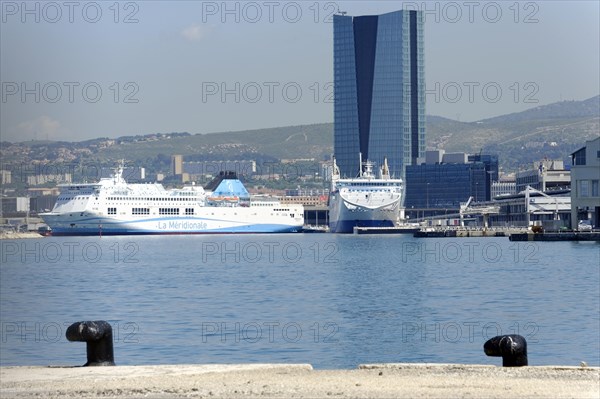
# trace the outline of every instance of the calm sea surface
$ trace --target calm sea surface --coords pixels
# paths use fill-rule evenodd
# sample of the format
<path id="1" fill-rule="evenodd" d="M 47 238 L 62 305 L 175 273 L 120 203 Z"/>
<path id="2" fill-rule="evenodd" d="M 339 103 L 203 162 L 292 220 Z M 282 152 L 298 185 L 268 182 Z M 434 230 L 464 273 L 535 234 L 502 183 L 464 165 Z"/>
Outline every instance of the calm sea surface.
<path id="1" fill-rule="evenodd" d="M 486 357 L 482 348 L 485 341 L 498 334 L 519 333 L 527 338 L 530 365 L 578 365 L 582 360 L 597 367 L 600 363 L 600 245 L 592 242 L 512 243 L 507 238 L 417 239 L 410 236 L 363 236 L 318 234 L 291 235 L 103 237 L 61 237 L 30 240 L 1 241 L 0 289 L 1 365 L 77 365 L 85 363 L 85 344 L 66 341 L 66 326 L 81 320 L 107 320 L 114 326 L 115 360 L 120 365 L 151 364 L 288 362 L 313 364 L 317 368 L 353 368 L 364 362 L 423 362 L 501 364 L 501 359 Z"/>

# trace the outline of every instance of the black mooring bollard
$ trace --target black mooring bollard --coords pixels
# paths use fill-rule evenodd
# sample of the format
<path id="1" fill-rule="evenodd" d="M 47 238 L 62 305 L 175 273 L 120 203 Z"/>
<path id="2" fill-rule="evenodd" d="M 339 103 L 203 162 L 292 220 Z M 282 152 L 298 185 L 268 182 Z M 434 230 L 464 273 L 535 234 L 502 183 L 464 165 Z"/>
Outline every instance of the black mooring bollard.
<path id="1" fill-rule="evenodd" d="M 515 367 L 526 366 L 528 365 L 527 352 L 527 344 L 525 338 L 520 335 L 513 334 L 511 335 L 507 335 L 497 336 L 490 339 L 484 344 L 484 351 L 487 356 L 501 356 L 503 360 L 503 367 Z"/>
<path id="2" fill-rule="evenodd" d="M 66 334 L 66 338 L 70 341 L 86 342 L 87 358 L 87 363 L 83 366 L 114 366 L 113 338 L 111 325 L 105 321 L 85 321 L 75 323 L 68 327 Z"/>

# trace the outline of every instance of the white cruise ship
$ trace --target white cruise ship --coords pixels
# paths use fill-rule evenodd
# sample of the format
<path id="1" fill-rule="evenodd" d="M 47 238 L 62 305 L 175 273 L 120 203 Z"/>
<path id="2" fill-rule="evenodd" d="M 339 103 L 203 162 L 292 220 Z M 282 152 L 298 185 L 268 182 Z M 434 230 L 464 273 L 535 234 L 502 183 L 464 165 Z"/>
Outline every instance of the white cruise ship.
<path id="1" fill-rule="evenodd" d="M 401 200 L 403 186 L 402 179 L 391 178 L 386 158 L 377 178 L 373 172 L 374 163 L 368 161 L 360 162 L 361 166 L 358 177 L 347 179 L 340 177 L 340 171 L 334 159 L 332 178 L 332 185 L 329 200 L 329 224 L 330 232 L 337 233 L 352 233 L 355 227 L 393 227 L 397 225 L 400 216 Z"/>
<path id="2" fill-rule="evenodd" d="M 302 205 L 282 205 L 277 201 L 251 200 L 250 195 L 234 172 L 222 172 L 204 188 L 196 185 L 186 186 L 180 189 L 167 190 L 160 184 L 128 184 L 123 177 L 123 168 L 121 164 L 110 178 L 102 178 L 98 183 L 70 184 L 59 185 L 61 192 L 52 211 L 39 215 L 51 229 L 52 235 L 123 235 L 148 234 L 274 233 L 293 232 L 301 231 L 304 223 L 304 210 Z"/>

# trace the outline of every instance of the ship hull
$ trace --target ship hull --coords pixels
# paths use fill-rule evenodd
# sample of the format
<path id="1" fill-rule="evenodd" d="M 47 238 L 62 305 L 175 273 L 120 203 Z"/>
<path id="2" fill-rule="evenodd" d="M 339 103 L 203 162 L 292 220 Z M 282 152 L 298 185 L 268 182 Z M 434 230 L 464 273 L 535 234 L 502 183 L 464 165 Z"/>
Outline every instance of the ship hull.
<path id="1" fill-rule="evenodd" d="M 358 207 L 350 205 L 339 195 L 330 204 L 329 227 L 331 233 L 353 233 L 355 227 L 394 227 L 399 214 L 399 200 L 380 208 L 374 208 Z"/>
<path id="2" fill-rule="evenodd" d="M 369 161 L 363 162 L 360 155 L 360 172 L 357 178 L 340 178 L 340 171 L 333 159 L 332 186 L 329 198 L 329 228 L 332 233 L 353 233 L 355 227 L 394 227 L 399 220 L 403 185 L 402 179 L 390 178 L 388 163 L 385 158 L 378 178 L 375 178 L 373 171 L 374 163 Z"/>
<path id="3" fill-rule="evenodd" d="M 119 235 L 150 235 L 173 234 L 228 234 L 251 233 L 289 233 L 302 231 L 302 223 L 291 223 L 287 224 L 273 221 L 269 223 L 268 216 L 261 219 L 241 221 L 245 219 L 230 220 L 222 217 L 218 219 L 211 218 L 193 217 L 151 218 L 142 220 L 120 219 L 101 217 L 74 217 L 67 215 L 42 214 L 41 216 L 51 229 L 53 236 Z"/>
<path id="4" fill-rule="evenodd" d="M 302 230 L 304 219 L 303 205 L 283 205 L 278 201 L 251 201 L 250 195 L 234 172 L 220 172 L 205 188 L 194 185 L 167 190 L 160 184 L 128 184 L 123 177 L 123 168 L 121 164 L 110 178 L 103 178 L 97 183 L 77 183 L 60 186 L 61 191 L 53 210 L 39 215 L 50 228 L 53 235 L 65 236 L 100 235 L 188 234 L 267 233 L 297 232 Z"/>

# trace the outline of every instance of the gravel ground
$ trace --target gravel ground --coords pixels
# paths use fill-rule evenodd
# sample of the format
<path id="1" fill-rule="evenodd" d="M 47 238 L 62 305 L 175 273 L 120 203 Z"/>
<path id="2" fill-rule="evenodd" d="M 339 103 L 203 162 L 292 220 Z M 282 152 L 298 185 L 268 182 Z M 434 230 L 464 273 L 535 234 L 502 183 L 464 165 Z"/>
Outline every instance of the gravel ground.
<path id="1" fill-rule="evenodd" d="M 0 367 L 0 398 L 43 398 L 49 397 L 86 398 L 92 397 L 113 398 L 167 398 L 182 397 L 205 398 L 410 398 L 454 397 L 471 398 L 507 398 L 516 397 L 539 398 L 600 398 L 600 369 L 596 367 L 563 367 L 545 366 L 514 368 L 487 366 L 447 364 L 398 364 L 364 365 L 355 370 L 313 370 L 310 365 L 257 365 L 183 365 L 92 367 Z"/>
<path id="2" fill-rule="evenodd" d="M 34 232 L 17 233 L 13 232 L 9 232 L 3 231 L 4 232 L 0 232 L 0 240 L 3 239 L 11 240 L 15 239 L 34 238 L 40 238 L 44 237 L 41 234 Z"/>

